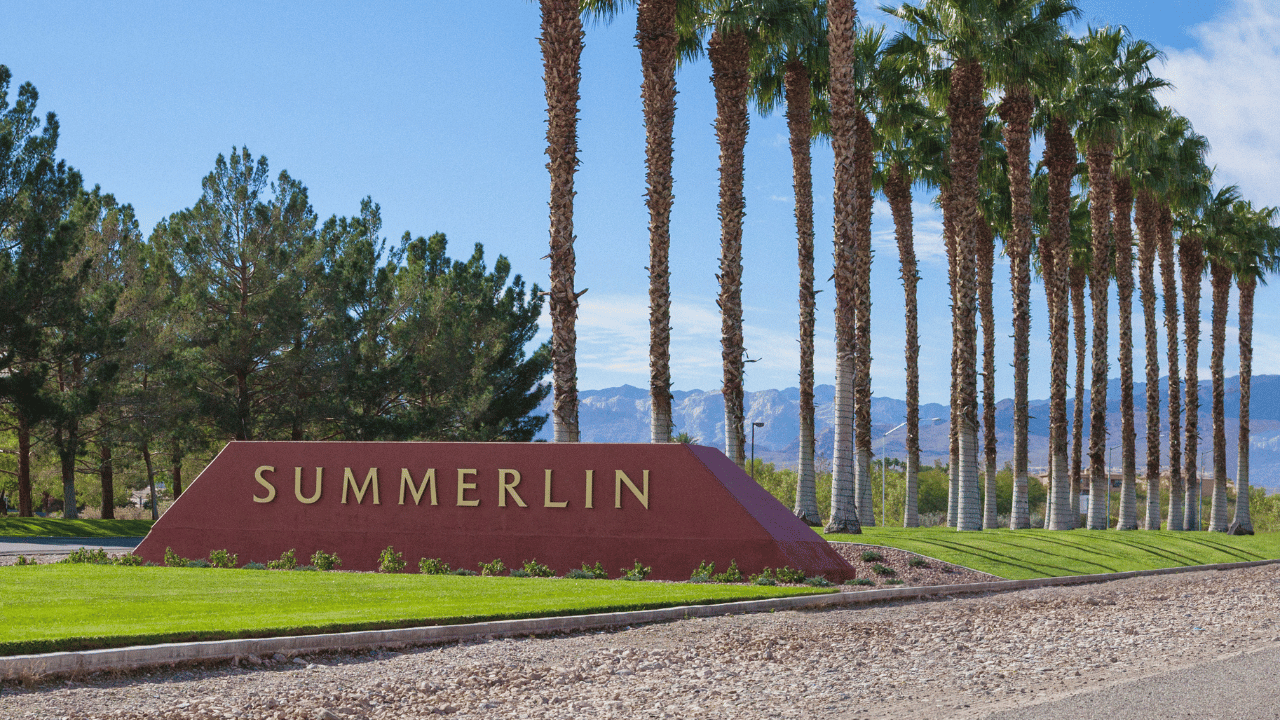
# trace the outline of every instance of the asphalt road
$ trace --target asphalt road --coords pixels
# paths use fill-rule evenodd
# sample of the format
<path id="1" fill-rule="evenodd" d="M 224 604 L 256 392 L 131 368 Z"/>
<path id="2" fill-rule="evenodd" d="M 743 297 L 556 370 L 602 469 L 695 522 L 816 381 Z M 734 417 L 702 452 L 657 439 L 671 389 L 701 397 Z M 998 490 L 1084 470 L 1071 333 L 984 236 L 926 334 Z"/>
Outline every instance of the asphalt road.
<path id="1" fill-rule="evenodd" d="M 32 537 L 6 538 L 0 537 L 0 556 L 17 555 L 65 554 L 80 548 L 103 548 L 109 551 L 116 551 L 133 549 L 142 541 L 143 537 L 46 537 Z"/>
<path id="2" fill-rule="evenodd" d="M 1055 700 L 987 715 L 987 720 L 1138 720 L 1189 718 L 1200 720 L 1263 720 L 1280 719 L 1280 688 L 1276 683 L 1276 668 L 1280 666 L 1280 648 L 1268 647 L 1263 649 L 1227 657 L 1192 667 L 1120 683 Z"/>

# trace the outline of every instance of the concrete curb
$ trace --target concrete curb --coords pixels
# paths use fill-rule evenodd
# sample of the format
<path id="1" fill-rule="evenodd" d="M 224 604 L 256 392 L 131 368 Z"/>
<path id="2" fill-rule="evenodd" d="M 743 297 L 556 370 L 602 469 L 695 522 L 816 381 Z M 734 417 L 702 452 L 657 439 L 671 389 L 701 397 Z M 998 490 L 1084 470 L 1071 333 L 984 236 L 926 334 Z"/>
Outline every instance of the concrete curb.
<path id="1" fill-rule="evenodd" d="M 12 679 L 24 676 L 69 675 L 198 661 L 219 661 L 252 655 L 295 654 L 392 646 L 428 645 L 459 641 L 570 632 L 693 618 L 784 610 L 806 609 L 969 594 L 995 593 L 1055 586 L 1098 583 L 1128 578 L 1212 570 L 1227 570 L 1277 564 L 1280 559 L 1192 566 L 1116 573 L 922 587 L 905 587 L 647 610 L 383 630 L 250 639 L 193 642 L 82 651 L 0 657 L 0 678 Z"/>

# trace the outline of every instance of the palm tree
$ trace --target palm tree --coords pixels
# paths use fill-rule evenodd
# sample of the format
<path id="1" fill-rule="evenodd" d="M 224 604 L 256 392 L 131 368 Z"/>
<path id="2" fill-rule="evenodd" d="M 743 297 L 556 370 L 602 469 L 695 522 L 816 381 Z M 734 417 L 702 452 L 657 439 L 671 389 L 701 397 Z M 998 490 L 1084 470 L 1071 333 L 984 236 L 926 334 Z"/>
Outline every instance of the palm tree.
<path id="1" fill-rule="evenodd" d="M 996 476 L 998 446 L 997 442 L 996 411 L 995 323 L 993 302 L 994 286 L 995 237 L 997 233 L 1003 238 L 1010 237 L 1011 209 L 1008 181 L 1008 156 L 998 139 L 1000 127 L 990 119 L 984 126 L 984 156 L 979 175 L 983 191 L 980 195 L 981 219 L 978 226 L 976 254 L 979 307 L 982 327 L 984 456 L 983 529 L 993 529 L 998 525 Z"/>
<path id="2" fill-rule="evenodd" d="M 1242 227 L 1237 237 L 1238 244 L 1235 255 L 1235 272 L 1239 294 L 1239 378 L 1240 394 L 1238 460 L 1235 515 L 1234 522 L 1247 531 L 1252 531 L 1249 498 L 1249 436 L 1252 354 L 1253 301 L 1257 283 L 1264 282 L 1265 274 L 1280 266 L 1280 230 L 1274 223 L 1277 216 L 1277 208 L 1266 208 L 1255 212 L 1249 203 L 1242 203 L 1236 210 L 1242 217 Z"/>
<path id="3" fill-rule="evenodd" d="M 1085 393 L 1085 364 L 1088 353 L 1087 317 L 1085 307 L 1085 289 L 1088 282 L 1093 253 L 1091 228 L 1087 221 L 1088 206 L 1081 197 L 1073 195 L 1071 209 L 1071 263 L 1069 274 L 1072 314 L 1072 328 L 1075 344 L 1075 375 L 1072 431 L 1070 485 L 1068 529 L 1075 529 L 1079 520 L 1079 503 L 1082 490 L 1082 466 Z"/>
<path id="4" fill-rule="evenodd" d="M 828 73 L 825 19 L 825 8 L 812 0 L 796 0 L 781 5 L 777 14 L 765 18 L 761 28 L 762 42 L 757 45 L 752 60 L 752 86 L 755 102 L 762 114 L 768 114 L 781 102 L 785 102 L 792 158 L 800 284 L 800 376 L 799 380 L 800 442 L 795 515 L 814 527 L 821 524 L 816 495 L 814 458 L 815 450 L 814 415 L 814 324 L 815 320 L 813 195 L 810 145 L 814 132 L 814 101 L 824 91 Z"/>
<path id="5" fill-rule="evenodd" d="M 1122 169 L 1113 175 L 1114 221 L 1114 272 L 1117 287 L 1119 352 L 1121 403 L 1122 480 L 1116 530 L 1137 530 L 1135 432 L 1134 417 L 1132 339 L 1133 241 L 1131 218 L 1133 203 L 1132 181 Z"/>
<path id="6" fill-rule="evenodd" d="M 549 311 L 552 321 L 553 433 L 555 442 L 577 442 L 579 438 L 576 363 L 576 317 L 579 294 L 574 291 L 575 264 L 573 218 L 574 178 L 577 165 L 577 113 L 583 32 L 578 0 L 539 0 L 542 19 L 540 42 L 543 57 L 548 119 L 547 134 L 548 168 L 551 180 L 550 202 L 550 276 Z"/>
<path id="7" fill-rule="evenodd" d="M 1106 421 L 1108 310 L 1108 293 L 1113 253 L 1111 248 L 1113 199 L 1112 167 L 1115 149 L 1125 123 L 1140 117 L 1157 115 L 1157 107 L 1152 92 L 1169 84 L 1151 75 L 1149 63 L 1161 56 L 1150 44 L 1140 40 L 1129 40 L 1124 29 L 1090 29 L 1080 44 L 1076 76 L 1068 91 L 1074 95 L 1079 106 L 1076 139 L 1085 150 L 1088 164 L 1090 219 L 1093 251 L 1089 277 L 1093 315 L 1093 350 L 1090 398 L 1090 496 L 1089 529 L 1106 529 L 1109 523 L 1105 505 L 1099 500 L 1110 486 L 1106 457 L 1107 442 Z"/>
<path id="8" fill-rule="evenodd" d="M 835 439 L 830 517 L 826 528 L 827 532 L 862 532 L 853 483 L 853 465 L 852 461 L 855 299 L 854 265 L 856 181 L 854 140 L 857 105 L 855 68 L 856 12 L 853 0 L 828 0 L 828 35 L 830 66 L 830 130 L 834 161 L 834 273 L 836 296 L 836 338 Z"/>

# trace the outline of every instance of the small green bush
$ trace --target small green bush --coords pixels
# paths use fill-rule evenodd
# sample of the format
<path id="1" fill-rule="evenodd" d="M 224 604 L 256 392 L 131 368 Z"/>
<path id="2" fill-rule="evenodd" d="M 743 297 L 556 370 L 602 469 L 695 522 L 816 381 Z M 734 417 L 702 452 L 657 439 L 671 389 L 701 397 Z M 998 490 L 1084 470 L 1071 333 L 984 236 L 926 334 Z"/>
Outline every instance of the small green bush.
<path id="1" fill-rule="evenodd" d="M 478 576 L 478 572 L 463 568 L 460 568 L 454 571 L 450 574 L 457 576 Z"/>
<path id="2" fill-rule="evenodd" d="M 209 568 L 213 567 L 210 562 L 204 559 L 196 559 L 187 561 L 187 567 L 192 568 Z"/>
<path id="3" fill-rule="evenodd" d="M 818 575 L 819 576 L 812 576 L 805 579 L 805 584 L 816 587 L 832 587 L 834 583 L 832 583 L 822 576 Z"/>
<path id="4" fill-rule="evenodd" d="M 318 569 L 315 565 L 305 564 L 303 565 L 299 565 L 294 568 L 294 571 L 318 571 Z"/>
<path id="5" fill-rule="evenodd" d="M 917 556 L 913 556 L 908 560 L 908 565 L 913 568 L 925 568 L 930 567 L 928 563 L 923 557 Z"/>
<path id="6" fill-rule="evenodd" d="M 749 581 L 752 585 L 771 586 L 777 585 L 777 581 L 772 571 L 767 566 L 760 573 L 749 576 Z"/>
<path id="7" fill-rule="evenodd" d="M 238 564 L 238 554 L 230 554 L 226 549 L 211 551 L 209 557 L 209 561 L 212 566 L 218 568 L 235 568 Z"/>
<path id="8" fill-rule="evenodd" d="M 599 561 L 593 567 L 588 565 L 584 562 L 580 569 L 571 569 L 564 577 L 568 579 L 607 579 L 608 575 Z"/>
<path id="9" fill-rule="evenodd" d="M 875 550 L 868 550 L 861 553 L 861 560 L 864 562 L 877 562 L 883 560 L 883 556 Z"/>
<path id="10" fill-rule="evenodd" d="M 545 578 L 555 577 L 555 573 L 547 566 L 536 561 L 536 559 L 531 559 L 524 562 L 521 569 L 527 576 Z M 512 575 L 516 572 L 513 570 Z"/>
<path id="11" fill-rule="evenodd" d="M 846 584 L 857 586 L 873 586 L 876 584 L 872 580 L 865 578 L 857 578 Z"/>
<path id="12" fill-rule="evenodd" d="M 884 577 L 892 577 L 897 574 L 895 570 L 876 562 L 871 569 L 875 574 Z"/>
<path id="13" fill-rule="evenodd" d="M 786 566 L 776 570 L 774 574 L 778 582 L 793 584 L 800 584 L 804 582 L 806 576 L 803 571 Z"/>
<path id="14" fill-rule="evenodd" d="M 311 564 L 317 569 L 321 571 L 330 571 L 342 564 L 341 560 L 336 554 L 326 553 L 322 550 L 318 550 L 311 556 Z"/>
<path id="15" fill-rule="evenodd" d="M 282 553 L 281 557 L 277 560 L 269 561 L 266 565 L 267 569 L 278 570 L 292 570 L 297 567 L 297 563 L 295 549 L 291 549 Z"/>
<path id="16" fill-rule="evenodd" d="M 249 570 L 266 570 L 267 566 L 261 563 L 255 562 L 250 562 L 245 564 L 242 569 Z"/>
<path id="17" fill-rule="evenodd" d="M 175 552 L 170 547 L 166 547 L 164 555 L 164 565 L 168 567 L 187 567 L 189 562 L 188 559 L 182 557 Z"/>
<path id="18" fill-rule="evenodd" d="M 504 562 L 500 559 L 496 559 L 487 563 L 482 562 L 478 563 L 481 576 L 498 576 L 506 570 Z"/>
<path id="19" fill-rule="evenodd" d="M 71 553 L 65 558 L 59 561 L 59 563 L 74 564 L 111 564 L 111 560 L 104 549 L 98 548 L 92 550 L 82 547 Z"/>
<path id="20" fill-rule="evenodd" d="M 113 559 L 113 564 L 120 566 L 142 566 L 144 562 L 142 558 L 131 553 L 126 553 L 128 554 L 120 555 Z"/>
<path id="21" fill-rule="evenodd" d="M 903 580 L 899 578 L 891 578 L 884 581 L 884 584 L 889 585 L 900 585 L 905 584 Z"/>
<path id="22" fill-rule="evenodd" d="M 714 574 L 715 562 L 708 563 L 703 560 L 696 569 L 691 574 L 689 581 L 691 583 L 707 583 L 712 581 L 711 579 Z"/>
<path id="23" fill-rule="evenodd" d="M 439 558 L 421 558 L 418 565 L 420 573 L 430 575 L 445 575 L 451 572 L 450 566 Z"/>
<path id="24" fill-rule="evenodd" d="M 628 581 L 642 581 L 651 573 L 652 567 L 643 567 L 637 559 L 633 568 L 623 568 L 620 570 L 623 574 L 620 579 Z"/>
<path id="25" fill-rule="evenodd" d="M 381 552 L 378 561 L 378 571 L 384 573 L 398 573 L 404 570 L 406 563 L 403 558 L 403 554 L 395 551 L 393 546 L 389 546 Z"/>
<path id="26" fill-rule="evenodd" d="M 521 568 L 515 568 L 510 571 L 509 575 L 512 577 L 516 577 L 527 578 L 532 576 L 528 572 Z"/>
<path id="27" fill-rule="evenodd" d="M 730 566 L 723 572 L 716 574 L 711 577 L 712 581 L 718 583 L 734 583 L 743 582 L 744 578 L 736 564 L 736 560 L 731 560 Z"/>
<path id="28" fill-rule="evenodd" d="M 28 558 L 23 555 L 19 555 L 15 562 L 15 566 L 22 566 L 39 565 L 38 559 L 36 557 Z"/>

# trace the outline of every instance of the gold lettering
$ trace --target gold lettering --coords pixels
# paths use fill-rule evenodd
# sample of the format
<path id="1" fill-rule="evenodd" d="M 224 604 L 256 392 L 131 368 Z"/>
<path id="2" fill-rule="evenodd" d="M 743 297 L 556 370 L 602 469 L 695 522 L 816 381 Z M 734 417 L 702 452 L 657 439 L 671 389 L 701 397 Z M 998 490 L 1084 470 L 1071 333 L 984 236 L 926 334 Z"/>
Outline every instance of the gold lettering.
<path id="1" fill-rule="evenodd" d="M 470 500 L 465 499 L 465 491 L 477 488 L 476 483 L 471 483 L 465 482 L 465 475 L 477 475 L 477 469 L 458 469 L 457 506 L 480 506 L 480 499 Z"/>
<path id="2" fill-rule="evenodd" d="M 295 496 L 302 504 L 312 504 L 316 502 L 320 499 L 322 491 L 322 479 L 323 467 L 316 467 L 316 478 L 315 491 L 313 495 L 309 497 L 304 496 L 302 490 L 302 467 L 295 467 Z M 344 498 L 343 502 L 345 502 L 345 487 L 344 490 Z"/>
<path id="3" fill-rule="evenodd" d="M 589 509 L 593 509 L 593 487 L 594 485 L 593 470 L 586 470 L 585 508 Z"/>
<path id="4" fill-rule="evenodd" d="M 625 483 L 635 497 L 639 499 L 645 509 L 648 510 L 649 476 L 649 470 L 643 470 L 643 493 L 639 490 L 629 477 L 622 470 L 615 470 L 615 508 L 621 508 L 621 487 Z"/>
<path id="5" fill-rule="evenodd" d="M 522 500 L 515 489 L 522 479 L 518 471 L 510 469 L 499 469 L 499 507 L 506 507 L 506 501 L 507 493 L 509 492 L 519 507 L 527 507 L 526 503 Z M 514 477 L 514 481 L 509 483 L 507 481 L 507 477 Z"/>
<path id="6" fill-rule="evenodd" d="M 357 504 L 362 504 L 365 494 L 372 482 L 373 496 L 373 504 L 380 504 L 378 474 L 377 467 L 370 468 L 361 486 L 357 488 L 355 478 L 350 467 L 346 467 L 344 473 L 342 504 L 346 504 L 348 486 L 354 492 Z"/>
<path id="7" fill-rule="evenodd" d="M 264 499 L 259 497 L 255 494 L 253 498 L 256 503 L 268 503 L 274 500 L 276 493 L 275 487 L 263 477 L 263 472 L 275 472 L 274 466 L 259 466 L 255 472 L 255 478 L 258 483 L 267 489 L 267 495 Z"/>
<path id="8" fill-rule="evenodd" d="M 399 504 L 403 505 L 405 500 L 405 490 L 407 485 L 416 505 L 418 505 L 424 492 L 429 485 L 431 491 L 430 495 L 431 505 L 438 505 L 435 480 L 435 469 L 431 468 L 426 471 L 421 486 L 415 486 L 408 468 L 402 468 L 399 500 Z"/>
<path id="9" fill-rule="evenodd" d="M 549 507 L 562 508 L 568 506 L 568 501 L 562 501 L 556 502 L 552 500 L 552 469 L 545 469 L 544 494 L 544 507 Z"/>

